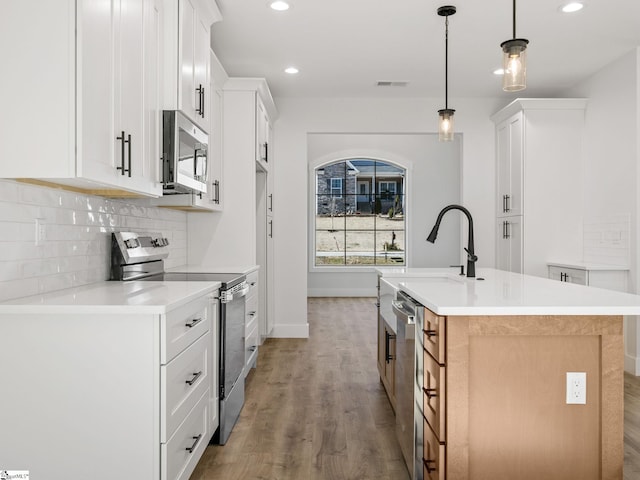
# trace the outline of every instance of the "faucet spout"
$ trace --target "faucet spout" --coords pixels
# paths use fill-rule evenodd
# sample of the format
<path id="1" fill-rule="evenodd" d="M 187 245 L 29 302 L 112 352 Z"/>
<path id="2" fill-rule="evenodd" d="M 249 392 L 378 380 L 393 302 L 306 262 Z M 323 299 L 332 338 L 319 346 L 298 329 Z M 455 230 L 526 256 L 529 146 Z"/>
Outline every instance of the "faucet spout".
<path id="1" fill-rule="evenodd" d="M 468 221 L 468 247 L 463 249 L 467 252 L 467 277 L 475 277 L 475 263 L 478 258 L 474 252 L 474 244 L 473 221 L 471 214 L 465 207 L 459 205 L 453 204 L 447 206 L 441 210 L 433 227 L 426 240 L 431 243 L 435 243 L 442 218 L 450 210 L 459 210 L 464 213 Z"/>

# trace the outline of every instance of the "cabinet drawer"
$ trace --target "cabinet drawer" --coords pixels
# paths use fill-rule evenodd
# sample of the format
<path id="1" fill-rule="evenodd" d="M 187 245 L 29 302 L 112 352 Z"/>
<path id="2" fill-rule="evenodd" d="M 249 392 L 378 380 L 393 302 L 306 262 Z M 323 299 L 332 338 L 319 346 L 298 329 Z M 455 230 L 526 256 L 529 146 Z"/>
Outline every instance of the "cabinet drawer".
<path id="1" fill-rule="evenodd" d="M 446 395 L 446 367 L 439 365 L 425 350 L 424 355 L 424 378 L 423 401 L 423 412 L 425 418 L 433 430 L 438 439 L 444 439 L 446 431 L 445 427 L 446 413 L 445 415 Z"/>
<path id="2" fill-rule="evenodd" d="M 553 266 L 549 266 L 549 278 L 557 280 L 572 283 L 583 285 L 588 285 L 587 274 L 586 270 L 562 267 Z"/>
<path id="3" fill-rule="evenodd" d="M 207 428 L 208 406 L 209 391 L 207 390 L 200 398 L 194 407 L 169 441 L 161 444 L 161 480 L 188 480 L 208 444 L 210 433 Z"/>
<path id="4" fill-rule="evenodd" d="M 247 282 L 250 287 L 250 290 L 248 295 L 250 295 L 254 292 L 257 292 L 258 287 L 259 275 L 259 270 L 257 270 L 247 274 L 246 279 Z"/>
<path id="5" fill-rule="evenodd" d="M 257 355 L 259 346 L 259 340 L 258 327 L 257 322 L 253 328 L 246 337 L 245 342 L 245 376 L 248 372 L 248 370 L 251 364 L 252 365 L 254 360 Z"/>
<path id="6" fill-rule="evenodd" d="M 209 370 L 212 341 L 211 340 L 211 332 L 207 332 L 168 364 L 161 366 L 161 442 L 166 442 L 173 434 L 204 392 L 210 388 L 211 374 Z"/>
<path id="7" fill-rule="evenodd" d="M 425 349 L 435 358 L 438 363 L 445 364 L 445 349 L 446 333 L 445 318 L 437 315 L 425 307 L 424 324 L 424 336 L 423 340 Z"/>
<path id="8" fill-rule="evenodd" d="M 424 436 L 423 459 L 423 476 L 424 480 L 445 480 L 446 456 L 446 449 L 445 445 L 439 443 L 435 435 L 429 427 L 428 423 L 424 419 Z"/>
<path id="9" fill-rule="evenodd" d="M 161 323 L 161 363 L 166 364 L 173 358 L 202 335 L 210 329 L 210 321 L 208 308 L 211 300 L 207 297 L 203 297 L 180 307 L 162 316 Z"/>
<path id="10" fill-rule="evenodd" d="M 252 319 L 256 318 L 258 314 L 258 295 L 251 295 L 246 297 L 246 305 L 245 310 L 246 314 L 245 321 L 245 325 L 248 325 Z"/>

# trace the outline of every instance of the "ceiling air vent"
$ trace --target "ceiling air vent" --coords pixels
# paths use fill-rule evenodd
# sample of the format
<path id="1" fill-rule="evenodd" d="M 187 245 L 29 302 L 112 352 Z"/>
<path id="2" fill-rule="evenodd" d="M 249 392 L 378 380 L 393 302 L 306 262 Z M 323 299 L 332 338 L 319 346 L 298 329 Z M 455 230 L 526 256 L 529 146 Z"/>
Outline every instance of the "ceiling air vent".
<path id="1" fill-rule="evenodd" d="M 378 81 L 376 85 L 376 86 L 383 87 L 406 87 L 409 83 L 405 81 Z"/>

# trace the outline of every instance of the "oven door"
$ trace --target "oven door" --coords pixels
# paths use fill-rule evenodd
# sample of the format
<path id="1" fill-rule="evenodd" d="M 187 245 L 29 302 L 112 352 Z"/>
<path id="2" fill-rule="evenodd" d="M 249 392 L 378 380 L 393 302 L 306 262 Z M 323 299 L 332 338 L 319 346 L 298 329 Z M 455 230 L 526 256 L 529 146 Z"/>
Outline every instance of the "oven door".
<path id="1" fill-rule="evenodd" d="M 235 293 L 230 301 L 221 303 L 220 334 L 223 340 L 220 346 L 220 381 L 221 387 L 220 398 L 224 399 L 231 391 L 236 382 L 243 372 L 245 361 L 245 327 L 244 323 L 245 315 L 245 295 Z"/>

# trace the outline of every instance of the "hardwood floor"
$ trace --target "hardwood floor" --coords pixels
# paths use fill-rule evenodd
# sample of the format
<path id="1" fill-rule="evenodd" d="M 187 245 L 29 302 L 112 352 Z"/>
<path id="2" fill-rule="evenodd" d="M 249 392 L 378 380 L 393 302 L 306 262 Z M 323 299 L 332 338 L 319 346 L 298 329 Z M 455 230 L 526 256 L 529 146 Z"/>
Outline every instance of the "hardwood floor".
<path id="1" fill-rule="evenodd" d="M 376 311 L 373 298 L 309 298 L 308 303 L 309 339 L 268 339 L 260 348 L 258 367 L 246 378 L 246 400 L 241 416 L 225 446 L 209 446 L 190 480 L 409 480 L 395 435 L 395 419 L 379 378 L 376 365 Z M 640 480 L 640 378 L 625 374 L 625 455 L 624 480 Z"/>

